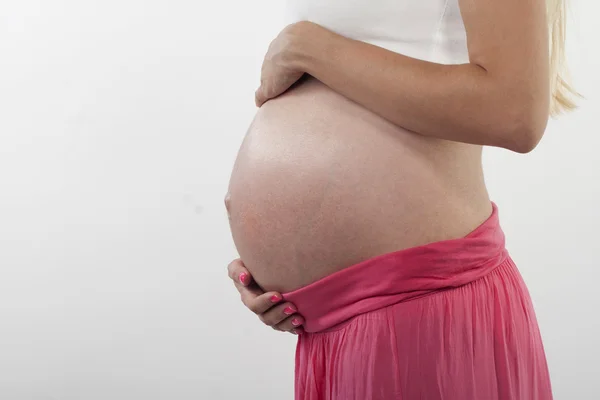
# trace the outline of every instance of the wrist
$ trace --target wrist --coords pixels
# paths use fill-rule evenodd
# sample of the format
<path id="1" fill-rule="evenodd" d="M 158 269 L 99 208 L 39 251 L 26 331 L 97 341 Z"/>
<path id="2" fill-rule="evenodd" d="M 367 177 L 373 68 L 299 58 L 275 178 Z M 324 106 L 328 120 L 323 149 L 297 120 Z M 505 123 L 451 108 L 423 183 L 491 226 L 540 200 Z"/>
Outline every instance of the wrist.
<path id="1" fill-rule="evenodd" d="M 300 21 L 289 26 L 291 38 L 290 43 L 288 64 L 289 68 L 299 72 L 303 72 L 314 75 L 313 71 L 325 60 L 333 56 L 332 52 L 335 47 L 332 43 L 335 39 L 337 35 L 317 24 L 307 21 Z"/>

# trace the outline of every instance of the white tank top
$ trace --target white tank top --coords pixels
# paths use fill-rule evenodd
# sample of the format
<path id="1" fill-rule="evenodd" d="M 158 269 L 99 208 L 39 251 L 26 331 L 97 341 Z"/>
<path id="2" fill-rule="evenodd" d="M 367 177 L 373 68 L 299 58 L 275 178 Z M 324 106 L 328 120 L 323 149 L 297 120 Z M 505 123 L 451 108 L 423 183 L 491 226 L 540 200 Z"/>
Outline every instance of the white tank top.
<path id="1" fill-rule="evenodd" d="M 369 43 L 415 58 L 445 64 L 457 64 L 469 62 L 466 41 L 466 35 L 457 0 L 290 0 L 286 0 L 286 24 L 304 20 L 314 22 L 343 36 Z"/>

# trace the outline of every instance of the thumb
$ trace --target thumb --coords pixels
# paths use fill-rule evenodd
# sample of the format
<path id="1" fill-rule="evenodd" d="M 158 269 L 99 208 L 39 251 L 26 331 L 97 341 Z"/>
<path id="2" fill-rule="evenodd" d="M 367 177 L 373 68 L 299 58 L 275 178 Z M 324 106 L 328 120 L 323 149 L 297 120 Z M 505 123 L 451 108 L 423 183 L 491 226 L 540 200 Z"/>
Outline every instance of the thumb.
<path id="1" fill-rule="evenodd" d="M 255 104 L 257 107 L 261 107 L 265 100 L 264 97 L 262 89 L 262 86 L 255 91 Z"/>

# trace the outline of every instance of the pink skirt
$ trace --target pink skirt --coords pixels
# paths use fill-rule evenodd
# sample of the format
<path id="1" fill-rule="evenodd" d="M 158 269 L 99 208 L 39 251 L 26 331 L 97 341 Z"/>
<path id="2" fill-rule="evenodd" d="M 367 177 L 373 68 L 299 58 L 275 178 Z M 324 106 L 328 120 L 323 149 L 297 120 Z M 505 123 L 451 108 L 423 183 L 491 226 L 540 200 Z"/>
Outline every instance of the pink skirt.
<path id="1" fill-rule="evenodd" d="M 505 248 L 504 234 L 500 228 L 496 204 L 492 204 L 493 212 L 485 222 L 464 238 L 443 241 L 380 255 L 366 260 L 283 296 L 295 304 L 305 319 L 305 333 L 298 337 L 295 368 L 295 400 L 552 400 L 550 379 L 542 342 L 531 299 L 523 279 Z"/>

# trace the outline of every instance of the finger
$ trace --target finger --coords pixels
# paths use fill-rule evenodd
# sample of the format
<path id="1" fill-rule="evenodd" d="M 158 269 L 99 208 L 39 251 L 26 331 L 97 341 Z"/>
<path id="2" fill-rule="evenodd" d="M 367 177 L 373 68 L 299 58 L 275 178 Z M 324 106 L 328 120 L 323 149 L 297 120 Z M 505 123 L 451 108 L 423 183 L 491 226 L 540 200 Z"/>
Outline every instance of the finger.
<path id="1" fill-rule="evenodd" d="M 252 277 L 240 258 L 234 260 L 228 264 L 228 275 L 234 282 L 238 282 L 245 286 L 251 285 L 252 281 Z"/>
<path id="2" fill-rule="evenodd" d="M 298 334 L 299 333 L 303 333 L 302 325 L 303 325 L 305 321 L 303 317 L 299 314 L 294 314 L 289 316 L 274 327 L 276 329 L 281 331 L 290 332 Z"/>
<path id="3" fill-rule="evenodd" d="M 293 329 L 289 332 L 295 335 L 301 335 L 305 333 L 305 331 L 301 325 L 300 327 Z"/>
<path id="4" fill-rule="evenodd" d="M 240 294 L 242 300 L 245 304 L 262 295 L 265 293 L 255 282 L 248 286 L 245 286 L 237 282 L 233 282 L 236 288 Z"/>
<path id="5" fill-rule="evenodd" d="M 260 316 L 267 312 L 270 313 L 272 308 L 277 307 L 282 300 L 281 294 L 277 292 L 263 292 L 260 288 L 249 287 L 251 288 L 241 287 L 241 293 L 242 301 L 246 307 L 256 314 Z"/>
<path id="6" fill-rule="evenodd" d="M 260 88 L 256 90 L 255 95 L 255 104 L 257 107 L 261 107 L 264 103 L 266 100 L 262 90 L 262 87 L 258 87 Z"/>
<path id="7" fill-rule="evenodd" d="M 297 310 L 295 306 L 291 303 L 287 302 L 284 302 L 274 307 L 270 308 L 269 310 L 259 314 L 259 319 L 265 324 L 269 326 L 275 326 L 280 324 L 286 319 L 296 314 Z"/>

